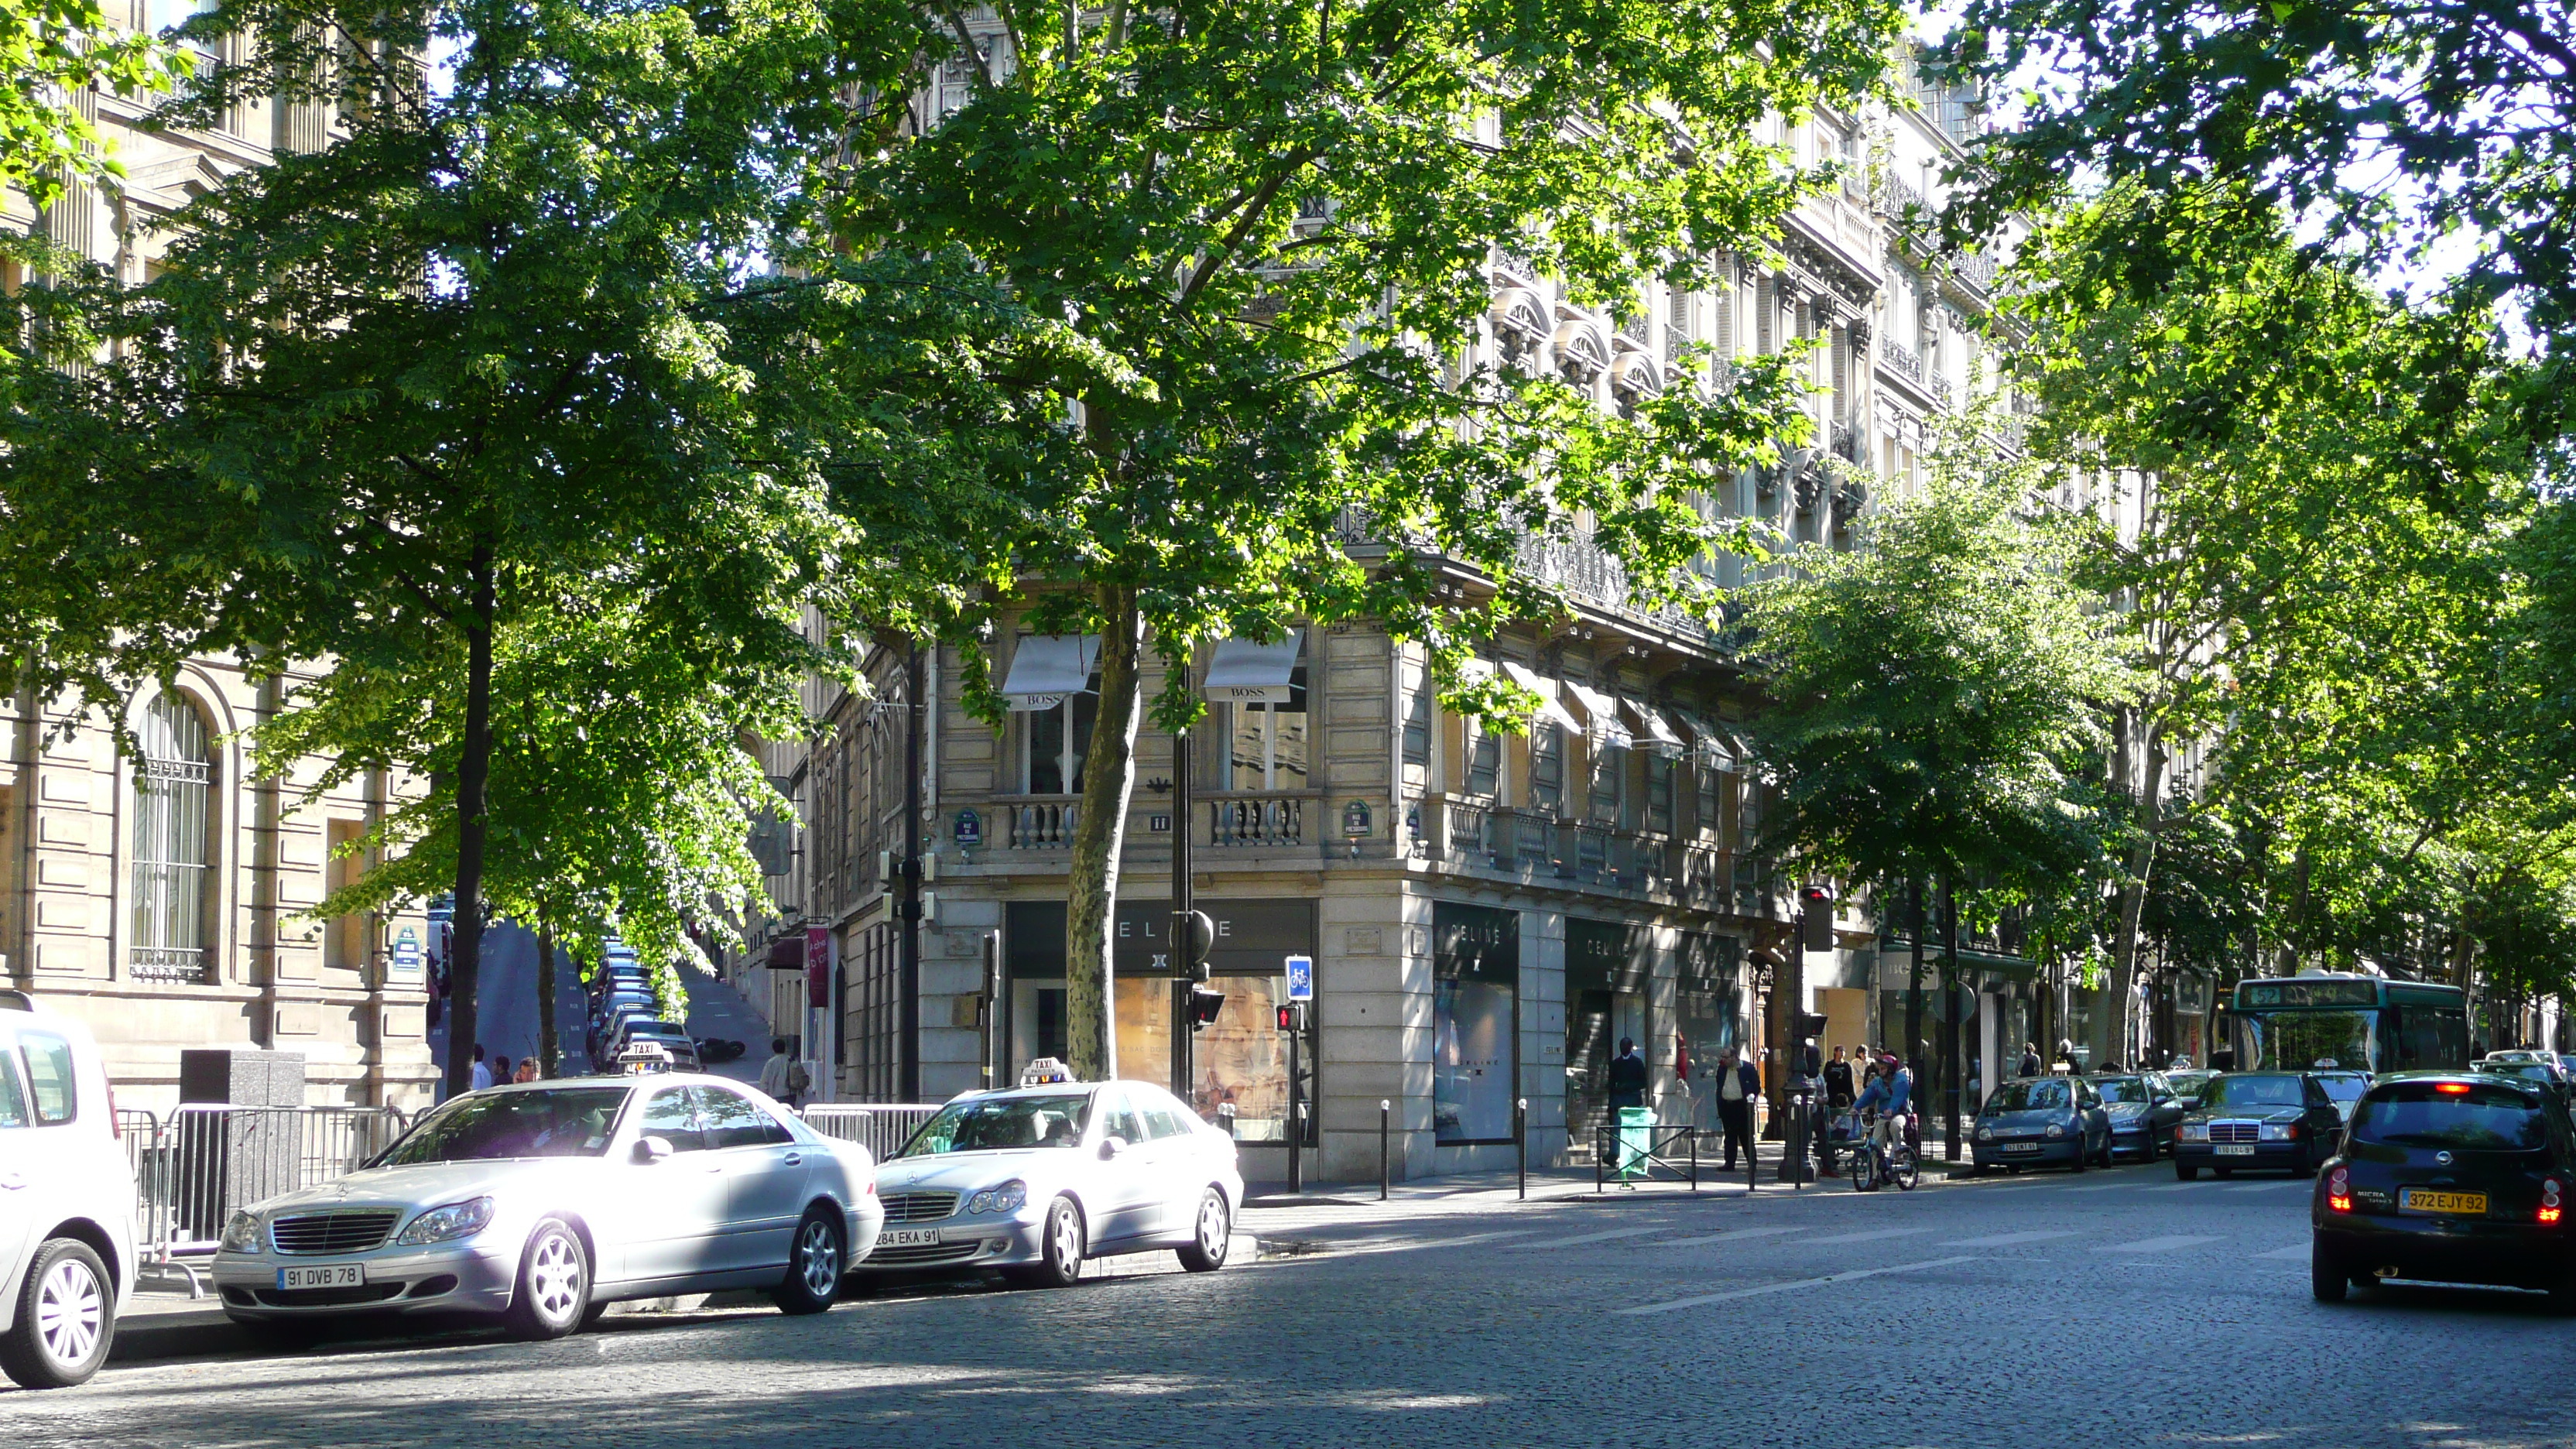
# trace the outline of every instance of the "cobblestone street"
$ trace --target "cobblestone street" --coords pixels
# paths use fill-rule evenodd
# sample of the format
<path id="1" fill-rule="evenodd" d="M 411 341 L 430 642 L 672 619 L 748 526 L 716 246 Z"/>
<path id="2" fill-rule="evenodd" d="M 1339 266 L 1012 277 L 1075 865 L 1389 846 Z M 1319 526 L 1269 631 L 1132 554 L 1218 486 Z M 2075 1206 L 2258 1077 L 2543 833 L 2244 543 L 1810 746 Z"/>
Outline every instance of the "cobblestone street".
<path id="1" fill-rule="evenodd" d="M 1522 1445 L 1625 1444 L 2502 1446 L 2576 1444 L 2575 1330 L 2525 1295 L 2387 1289 L 2330 1309 L 2309 1300 L 2304 1181 L 2179 1182 L 2159 1167 L 1855 1194 L 1837 1183 L 1796 1195 L 1646 1193 L 1513 1204 L 1507 1190 L 1252 1210 L 1245 1229 L 1302 1248 L 1199 1277 L 1156 1268 L 1044 1294 L 977 1285 L 895 1291 L 802 1321 L 759 1309 L 610 1317 L 594 1332 L 535 1347 L 462 1332 L 288 1354 L 241 1353 L 114 1366 L 86 1388 L 43 1395 L 0 1392 L 0 1439 L 15 1445 L 1102 1445 Z"/>

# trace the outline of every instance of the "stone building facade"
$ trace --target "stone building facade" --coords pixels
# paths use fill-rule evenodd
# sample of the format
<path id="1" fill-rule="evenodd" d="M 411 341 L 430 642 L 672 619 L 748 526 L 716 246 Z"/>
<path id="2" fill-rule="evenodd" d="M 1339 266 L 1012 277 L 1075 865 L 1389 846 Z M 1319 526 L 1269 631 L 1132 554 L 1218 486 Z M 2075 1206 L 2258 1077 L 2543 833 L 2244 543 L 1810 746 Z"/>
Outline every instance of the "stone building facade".
<path id="1" fill-rule="evenodd" d="M 418 914 L 309 923 L 294 918 L 366 862 L 336 854 L 416 782 L 375 776 L 308 806 L 295 803 L 311 772 L 278 781 L 249 778 L 241 732 L 274 713 L 293 680 L 255 686 L 231 660 L 193 660 L 173 692 L 147 691 L 128 717 L 146 751 L 141 761 L 118 758 L 103 720 L 70 718 L 58 701 L 0 697 L 0 981 L 84 1018 L 101 1038 L 122 1106 L 161 1109 L 176 1100 L 179 1052 L 190 1047 L 256 1047 L 303 1054 L 310 1102 L 412 1106 L 428 1102 L 432 1071 L 425 1036 L 427 923 Z M 254 100 L 232 108 L 213 131 L 143 132 L 138 104 L 110 95 L 81 95 L 128 175 L 75 186 L 40 214 L 17 192 L 0 193 L 0 226 L 43 234 L 138 283 L 152 275 L 163 243 L 155 224 L 235 171 L 326 140 L 331 119 L 321 107 Z M 188 15 L 189 5 L 132 0 L 111 19 L 162 30 Z M 245 47 L 213 41 L 199 64 L 238 64 Z M 0 288 L 32 283 L 0 262 Z"/>

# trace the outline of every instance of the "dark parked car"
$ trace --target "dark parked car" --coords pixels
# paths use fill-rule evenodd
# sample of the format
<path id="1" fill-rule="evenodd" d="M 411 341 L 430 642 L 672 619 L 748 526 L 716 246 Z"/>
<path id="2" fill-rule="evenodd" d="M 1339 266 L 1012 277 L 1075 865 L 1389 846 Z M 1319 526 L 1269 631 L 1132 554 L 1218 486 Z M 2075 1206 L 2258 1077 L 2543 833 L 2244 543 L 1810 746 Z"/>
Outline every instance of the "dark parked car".
<path id="1" fill-rule="evenodd" d="M 1999 1085 L 1986 1099 L 1978 1114 L 1972 1149 L 1974 1168 L 1979 1174 L 1999 1167 L 2010 1172 L 2045 1164 L 2062 1165 L 2079 1173 L 2089 1164 L 2108 1166 L 2111 1160 L 2111 1122 L 2095 1084 L 2083 1078 L 2062 1076 L 2017 1079 Z"/>
<path id="2" fill-rule="evenodd" d="M 2168 1086 L 2187 1111 L 2196 1105 L 2207 1084 L 2220 1075 L 2212 1069 L 2181 1069 L 2163 1073 Z"/>
<path id="3" fill-rule="evenodd" d="M 2576 1247 L 2563 1216 L 2570 1187 L 2576 1185 L 2576 1152 L 2566 1108 L 2540 1084 L 2476 1072 L 2416 1072 L 2382 1077 L 2357 1104 L 2343 1152 L 2327 1163 L 2312 1198 L 2312 1290 L 2319 1301 L 2340 1301 L 2348 1288 L 2393 1278 L 2544 1289 L 2560 1311 L 2576 1311 Z"/>
<path id="4" fill-rule="evenodd" d="M 2314 1075 L 2329 1097 L 2334 1100 L 2342 1117 L 2348 1122 L 2356 1104 L 2371 1084 L 2372 1079 L 2369 1073 L 2349 1070 L 2321 1070 Z"/>
<path id="5" fill-rule="evenodd" d="M 2471 1070 L 2478 1073 L 2518 1079 L 2545 1087 L 2557 1097 L 2562 1107 L 2569 1106 L 2571 1101 L 2568 1078 L 2552 1058 L 2540 1053 L 2517 1052 L 2510 1055 L 2493 1055 L 2473 1064 Z"/>
<path id="6" fill-rule="evenodd" d="M 2111 1136 L 2112 1154 L 2134 1154 L 2151 1163 L 2170 1151 L 2175 1130 L 2185 1113 L 2184 1105 L 2155 1072 L 2094 1077 L 2090 1081 L 2103 1100 Z"/>
<path id="7" fill-rule="evenodd" d="M 2286 1072 L 2223 1073 L 2205 1086 L 2199 1105 L 2185 1115 L 2176 1133 L 2175 1160 L 2177 1178 L 2190 1182 L 2205 1168 L 2224 1178 L 2241 1169 L 2275 1169 L 2306 1176 L 2335 1151 L 2344 1120 L 2341 1112 L 2314 1073 Z"/>

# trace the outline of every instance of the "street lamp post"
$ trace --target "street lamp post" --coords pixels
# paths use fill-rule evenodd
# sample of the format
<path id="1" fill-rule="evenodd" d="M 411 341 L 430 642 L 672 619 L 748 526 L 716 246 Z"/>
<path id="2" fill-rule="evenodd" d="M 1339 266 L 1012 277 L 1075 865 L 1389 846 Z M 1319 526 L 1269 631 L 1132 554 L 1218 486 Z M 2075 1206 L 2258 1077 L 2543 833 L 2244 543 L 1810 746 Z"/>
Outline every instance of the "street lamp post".
<path id="1" fill-rule="evenodd" d="M 906 668 L 904 757 L 905 763 L 903 847 L 899 875 L 898 1035 L 901 1054 L 899 1097 L 907 1104 L 921 1100 L 920 1043 L 920 929 L 922 916 L 921 759 L 923 736 L 923 666 L 919 641 L 909 639 Z"/>

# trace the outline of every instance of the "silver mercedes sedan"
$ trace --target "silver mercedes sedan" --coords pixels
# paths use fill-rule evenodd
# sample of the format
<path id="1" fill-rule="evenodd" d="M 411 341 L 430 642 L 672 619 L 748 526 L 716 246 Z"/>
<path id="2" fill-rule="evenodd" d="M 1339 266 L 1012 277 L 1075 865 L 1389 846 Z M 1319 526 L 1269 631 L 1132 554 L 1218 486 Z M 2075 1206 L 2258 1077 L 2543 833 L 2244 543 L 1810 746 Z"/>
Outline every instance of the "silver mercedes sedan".
<path id="1" fill-rule="evenodd" d="M 1078 1280 L 1085 1259 L 1173 1249 L 1189 1271 L 1211 1271 L 1225 1264 L 1244 1190 L 1234 1141 L 1158 1086 L 1137 1082 L 1055 1083 L 963 1095 L 944 1105 L 880 1171 L 887 1227 L 866 1270 L 999 1269 L 1007 1279 L 1029 1286 L 1062 1286 Z"/>
<path id="2" fill-rule="evenodd" d="M 496 1314 L 516 1337 L 557 1338 L 593 1320 L 610 1301 L 729 1289 L 767 1289 L 785 1313 L 816 1313 L 831 1307 L 846 1269 L 872 1251 L 883 1217 L 866 1148 L 825 1138 L 762 1094 L 724 1078 L 652 1073 L 487 1088 L 442 1104 L 364 1168 L 324 1185 L 264 1200 L 230 1216 L 212 1272 L 227 1314 L 237 1322 L 271 1326 L 368 1312 Z"/>

